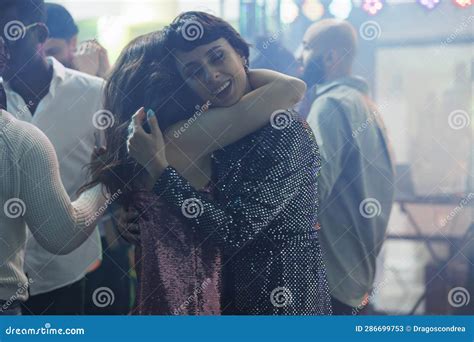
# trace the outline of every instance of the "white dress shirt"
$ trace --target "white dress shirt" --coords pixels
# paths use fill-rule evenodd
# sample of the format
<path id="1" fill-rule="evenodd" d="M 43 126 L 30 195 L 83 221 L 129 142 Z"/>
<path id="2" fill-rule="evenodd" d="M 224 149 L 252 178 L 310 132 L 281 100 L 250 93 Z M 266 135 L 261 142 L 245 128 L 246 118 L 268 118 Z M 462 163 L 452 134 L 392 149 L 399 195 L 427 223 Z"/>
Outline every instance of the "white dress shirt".
<path id="1" fill-rule="evenodd" d="M 5 89 L 7 96 L 7 110 L 18 119 L 29 122 L 42 130 L 52 143 L 57 153 L 62 181 L 71 200 L 75 200 L 77 191 L 87 180 L 87 170 L 83 167 L 90 162 L 95 142 L 94 134 L 97 130 L 93 121 L 94 114 L 102 109 L 102 91 L 104 83 L 102 79 L 90 76 L 80 72 L 66 68 L 53 58 L 48 58 L 48 62 L 53 66 L 53 75 L 49 92 L 40 102 L 33 116 L 23 98 L 12 90 L 6 82 Z M 68 255 L 60 256 L 54 255 L 44 250 L 29 233 L 25 256 L 25 270 L 31 280 L 30 295 L 36 295 L 46 293 L 73 283 L 83 278 L 92 264 L 101 258 L 102 251 L 99 233 L 97 229 L 83 245 Z"/>

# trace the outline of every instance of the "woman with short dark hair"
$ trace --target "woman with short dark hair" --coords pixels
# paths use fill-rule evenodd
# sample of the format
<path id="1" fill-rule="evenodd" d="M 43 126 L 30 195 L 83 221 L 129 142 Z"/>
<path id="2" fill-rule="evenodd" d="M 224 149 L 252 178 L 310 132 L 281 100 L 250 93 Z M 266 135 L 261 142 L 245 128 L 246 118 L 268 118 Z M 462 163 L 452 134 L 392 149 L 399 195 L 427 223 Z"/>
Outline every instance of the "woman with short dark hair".
<path id="1" fill-rule="evenodd" d="M 248 67 L 248 46 L 230 24 L 219 18 L 203 12 L 186 12 L 177 17 L 165 31 L 164 46 L 172 61 L 170 70 L 178 75 L 173 77 L 182 83 L 202 102 L 210 101 L 212 110 L 222 112 L 213 122 L 210 112 L 202 114 L 202 118 L 210 118 L 203 135 L 195 135 L 191 132 L 178 139 L 164 126 L 162 135 L 158 124 L 165 112 L 159 110 L 146 114 L 142 108 L 133 118 L 133 129 L 128 140 L 129 153 L 149 174 L 148 185 L 173 214 L 180 215 L 187 229 L 212 248 L 218 248 L 222 253 L 222 313 L 238 315 L 314 315 L 331 313 L 330 297 L 317 231 L 319 152 L 311 130 L 294 112 L 286 110 L 291 104 L 281 104 L 283 94 L 268 88 L 266 104 L 248 119 L 249 109 L 238 112 L 221 122 L 221 130 L 213 131 L 220 119 L 256 91 Z M 247 127 L 259 117 L 266 117 L 267 123 L 245 131 L 239 129 L 243 126 Z M 206 185 L 211 185 L 213 197 L 209 198 L 197 190 Z M 196 163 L 200 172 L 190 175 L 185 172 L 190 163 Z M 221 137 L 232 137 L 225 145 L 215 141 Z M 227 134 L 221 134 L 226 125 L 231 127 Z M 143 127 L 143 122 L 149 125 L 149 134 Z"/>
<path id="2" fill-rule="evenodd" d="M 104 183 L 111 192 L 121 190 L 125 194 L 118 199 L 125 208 L 135 208 L 141 213 L 137 220 L 140 233 L 135 242 L 138 246 L 136 258 L 138 279 L 137 302 L 134 314 L 221 315 L 221 271 L 222 267 L 221 248 L 194 229 L 183 215 L 181 209 L 177 212 L 158 196 L 148 191 L 150 187 L 150 178 L 145 168 L 128 155 L 127 140 L 132 113 L 142 106 L 158 114 L 160 124 L 166 131 L 168 142 L 166 149 L 170 162 L 194 187 L 200 195 L 210 199 L 214 196 L 214 189 L 210 182 L 212 175 L 212 153 L 231 144 L 268 123 L 273 112 L 279 109 L 293 106 L 304 94 L 305 84 L 301 81 L 285 75 L 265 70 L 250 71 L 245 75 L 254 90 L 225 108 L 219 104 L 219 95 L 205 99 L 197 96 L 181 78 L 174 67 L 175 59 L 165 47 L 166 33 L 154 32 L 135 39 L 124 49 L 109 77 L 105 90 L 105 108 L 115 115 L 115 125 L 106 131 L 107 150 L 100 161 L 92 165 L 93 184 Z M 242 40 L 239 44 L 243 50 L 247 46 Z M 145 130 L 151 129 L 145 124 Z"/>

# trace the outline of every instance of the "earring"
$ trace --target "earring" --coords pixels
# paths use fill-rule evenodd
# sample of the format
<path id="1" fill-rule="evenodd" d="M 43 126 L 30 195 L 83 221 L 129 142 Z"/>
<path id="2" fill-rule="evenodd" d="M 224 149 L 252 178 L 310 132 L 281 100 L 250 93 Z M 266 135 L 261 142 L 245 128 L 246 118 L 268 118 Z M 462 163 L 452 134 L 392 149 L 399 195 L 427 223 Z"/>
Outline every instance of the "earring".
<path id="1" fill-rule="evenodd" d="M 243 65 L 245 72 L 246 73 L 250 72 L 249 71 L 249 63 L 247 58 L 246 57 L 242 57 L 243 59 L 244 64 Z"/>

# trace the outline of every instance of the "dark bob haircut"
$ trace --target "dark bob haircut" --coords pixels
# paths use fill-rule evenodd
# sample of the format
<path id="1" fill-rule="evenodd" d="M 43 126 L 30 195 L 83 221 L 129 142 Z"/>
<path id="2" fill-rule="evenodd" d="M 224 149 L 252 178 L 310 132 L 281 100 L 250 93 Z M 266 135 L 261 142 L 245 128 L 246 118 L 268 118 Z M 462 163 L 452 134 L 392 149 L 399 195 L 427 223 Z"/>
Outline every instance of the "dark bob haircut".
<path id="1" fill-rule="evenodd" d="M 241 56 L 245 58 L 248 64 L 249 56 L 249 45 L 235 29 L 227 22 L 220 18 L 205 12 L 193 11 L 189 11 L 181 14 L 173 20 L 173 21 L 163 32 L 165 36 L 165 45 L 167 49 L 188 52 L 198 47 L 212 42 L 221 38 L 225 38 L 229 43 Z"/>
<path id="2" fill-rule="evenodd" d="M 68 40 L 72 38 L 78 34 L 79 30 L 72 16 L 66 8 L 58 4 L 50 3 L 46 3 L 46 13 L 47 17 L 46 24 L 49 30 L 49 37 L 52 38 Z"/>

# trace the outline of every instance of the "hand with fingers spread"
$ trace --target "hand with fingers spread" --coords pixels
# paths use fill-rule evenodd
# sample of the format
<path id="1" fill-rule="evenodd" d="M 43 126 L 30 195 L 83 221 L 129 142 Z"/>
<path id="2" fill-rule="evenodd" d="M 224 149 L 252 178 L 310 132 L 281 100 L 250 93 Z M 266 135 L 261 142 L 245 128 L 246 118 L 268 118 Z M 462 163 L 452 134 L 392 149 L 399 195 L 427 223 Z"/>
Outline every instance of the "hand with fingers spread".
<path id="1" fill-rule="evenodd" d="M 132 116 L 132 130 L 127 141 L 127 149 L 130 156 L 146 169 L 155 182 L 164 170 L 169 166 L 165 152 L 165 142 L 154 111 L 150 109 L 146 114 L 144 108 L 142 107 Z M 143 124 L 146 119 L 150 127 L 150 133 L 148 133 L 143 129 Z"/>
<path id="2" fill-rule="evenodd" d="M 76 69 L 87 74 L 95 76 L 98 74 L 100 62 L 100 51 L 96 46 L 93 41 L 89 40 L 81 43 L 78 48 L 74 58 L 73 64 Z"/>
<path id="3" fill-rule="evenodd" d="M 81 43 L 77 50 L 73 63 L 75 67 L 78 71 L 84 72 L 91 75 L 100 77 L 104 78 L 109 70 L 110 66 L 107 50 L 102 46 L 95 40 L 89 40 Z"/>

